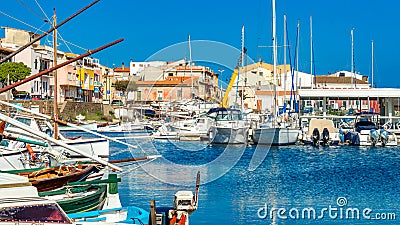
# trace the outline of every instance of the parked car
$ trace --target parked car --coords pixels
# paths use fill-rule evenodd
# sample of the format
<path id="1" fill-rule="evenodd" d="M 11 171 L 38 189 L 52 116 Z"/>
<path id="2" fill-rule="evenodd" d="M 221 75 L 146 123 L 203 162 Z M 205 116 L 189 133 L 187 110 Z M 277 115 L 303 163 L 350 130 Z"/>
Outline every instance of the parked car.
<path id="1" fill-rule="evenodd" d="M 112 100 L 111 105 L 114 106 L 124 106 L 124 104 L 122 100 Z"/>

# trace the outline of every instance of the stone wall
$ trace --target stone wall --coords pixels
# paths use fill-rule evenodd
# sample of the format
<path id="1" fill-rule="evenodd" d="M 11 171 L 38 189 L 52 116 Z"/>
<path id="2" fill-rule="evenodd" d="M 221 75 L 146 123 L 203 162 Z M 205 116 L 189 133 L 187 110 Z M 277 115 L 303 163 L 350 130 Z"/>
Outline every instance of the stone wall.
<path id="1" fill-rule="evenodd" d="M 67 101 L 58 105 L 59 109 L 59 117 L 65 120 L 69 118 L 73 118 L 77 115 L 82 114 L 92 114 L 99 113 L 106 116 L 110 115 L 110 111 L 114 114 L 114 109 L 108 105 L 103 105 L 102 103 L 82 102 L 69 102 Z M 11 103 L 20 103 L 24 107 L 30 109 L 35 108 L 35 106 L 39 106 L 38 111 L 45 114 L 49 115 L 53 115 L 53 100 L 12 100 Z M 2 110 L 9 111 L 4 105 L 0 105 Z"/>

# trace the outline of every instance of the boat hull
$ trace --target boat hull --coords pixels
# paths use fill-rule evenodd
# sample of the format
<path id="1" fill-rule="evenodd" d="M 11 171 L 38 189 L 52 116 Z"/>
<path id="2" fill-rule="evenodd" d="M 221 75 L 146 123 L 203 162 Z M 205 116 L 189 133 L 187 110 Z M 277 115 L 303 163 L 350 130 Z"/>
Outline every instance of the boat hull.
<path id="1" fill-rule="evenodd" d="M 210 137 L 211 143 L 218 144 L 247 144 L 248 142 L 249 126 L 237 127 L 224 127 L 212 126 L 211 129 L 210 133 Z"/>
<path id="2" fill-rule="evenodd" d="M 255 144 L 272 145 L 277 145 L 275 146 L 284 145 L 291 145 L 296 143 L 298 139 L 298 136 L 299 132 L 297 129 L 287 128 L 258 128 L 253 131 L 253 135 L 252 139 Z"/>
<path id="3" fill-rule="evenodd" d="M 55 200 L 66 213 L 75 213 L 87 211 L 92 210 L 100 210 L 105 201 L 106 195 L 107 185 L 93 185 L 88 187 L 76 187 L 68 188 L 64 187 L 63 189 L 54 191 L 46 192 L 40 192 L 39 195 L 46 198 L 46 199 Z"/>

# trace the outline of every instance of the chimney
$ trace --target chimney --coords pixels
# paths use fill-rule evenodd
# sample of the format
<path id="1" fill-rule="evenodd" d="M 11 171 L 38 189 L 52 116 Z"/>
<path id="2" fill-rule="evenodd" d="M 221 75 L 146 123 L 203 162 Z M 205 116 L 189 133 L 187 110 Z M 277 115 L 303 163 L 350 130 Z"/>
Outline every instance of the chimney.
<path id="1" fill-rule="evenodd" d="M 122 62 L 122 70 L 124 70 L 125 66 L 124 67 L 124 62 Z"/>

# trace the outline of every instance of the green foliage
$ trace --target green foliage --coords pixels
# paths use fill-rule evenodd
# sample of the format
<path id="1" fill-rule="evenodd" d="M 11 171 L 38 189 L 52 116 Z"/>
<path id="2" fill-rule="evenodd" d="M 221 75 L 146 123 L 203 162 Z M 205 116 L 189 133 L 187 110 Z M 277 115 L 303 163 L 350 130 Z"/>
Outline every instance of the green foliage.
<path id="1" fill-rule="evenodd" d="M 7 78 L 9 74 L 10 82 L 15 82 L 23 79 L 31 74 L 31 69 L 21 62 L 15 63 L 17 62 L 7 62 L 0 64 L 0 82 L 4 84 L 5 86 L 7 83 Z"/>
<path id="2" fill-rule="evenodd" d="M 129 90 L 137 90 L 137 86 L 136 82 L 127 80 L 124 80 L 120 81 L 116 81 L 114 84 L 115 89 L 119 91 L 126 92 L 127 88 Z"/>

